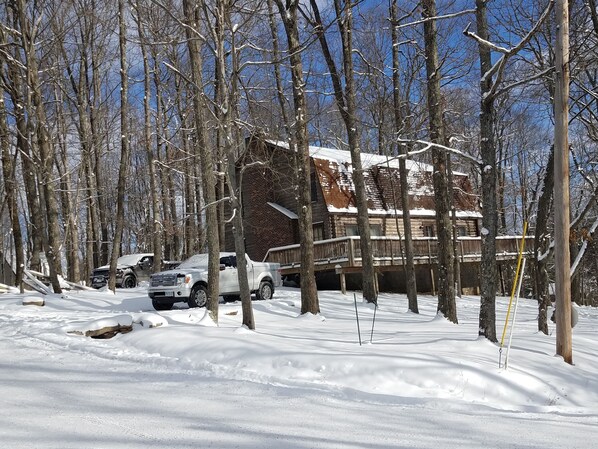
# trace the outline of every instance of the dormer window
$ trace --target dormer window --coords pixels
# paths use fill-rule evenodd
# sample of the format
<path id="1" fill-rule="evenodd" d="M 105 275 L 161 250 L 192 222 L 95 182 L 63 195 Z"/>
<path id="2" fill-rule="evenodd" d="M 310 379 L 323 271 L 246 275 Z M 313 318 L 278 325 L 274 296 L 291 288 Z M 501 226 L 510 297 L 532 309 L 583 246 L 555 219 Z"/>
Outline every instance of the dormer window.
<path id="1" fill-rule="evenodd" d="M 435 227 L 433 223 L 423 223 L 421 227 L 423 236 L 426 237 L 435 237 Z"/>

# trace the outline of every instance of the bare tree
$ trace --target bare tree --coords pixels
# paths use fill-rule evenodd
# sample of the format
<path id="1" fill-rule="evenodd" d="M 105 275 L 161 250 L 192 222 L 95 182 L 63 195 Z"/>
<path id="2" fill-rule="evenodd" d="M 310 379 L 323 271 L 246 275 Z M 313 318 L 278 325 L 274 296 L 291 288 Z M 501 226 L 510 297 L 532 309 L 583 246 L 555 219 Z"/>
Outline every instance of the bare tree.
<path id="1" fill-rule="evenodd" d="M 41 255 L 43 251 L 43 240 L 42 236 L 44 229 L 36 172 L 31 145 L 32 137 L 32 129 L 31 118 L 26 112 L 31 110 L 30 97 L 25 95 L 21 72 L 23 65 L 21 61 L 21 54 L 15 41 L 13 51 L 7 59 L 5 88 L 8 92 L 13 107 L 16 153 L 20 156 L 25 195 L 29 220 L 27 231 L 29 246 L 28 266 L 35 270 L 41 271 Z M 7 42 L 8 30 L 2 39 Z M 15 171 L 17 168 L 18 160 L 15 160 Z M 16 19 L 13 17 L 16 29 Z"/>
<path id="2" fill-rule="evenodd" d="M 412 235 L 408 179 L 408 173 L 405 158 L 400 158 L 399 163 L 401 200 L 404 231 L 405 253 L 405 270 L 406 286 L 409 310 L 415 313 L 419 313 L 417 298 L 417 289 L 414 262 L 414 251 Z M 398 135 L 404 124 L 402 109 L 401 89 L 399 71 L 399 46 L 398 13 L 397 0 L 393 0 L 390 7 L 391 28 L 392 42 L 392 61 L 393 103 L 395 131 Z M 399 152 L 404 155 L 409 151 L 406 146 L 398 145 Z"/>
<path id="3" fill-rule="evenodd" d="M 479 321 L 479 334 L 492 341 L 497 341 L 496 334 L 496 317 L 495 306 L 497 266 L 496 261 L 496 240 L 498 222 L 497 211 L 497 194 L 496 151 L 494 125 L 494 116 L 495 112 L 494 103 L 497 97 L 507 90 L 529 81 L 529 79 L 515 82 L 505 86 L 499 87 L 503 81 L 508 60 L 519 52 L 529 41 L 547 17 L 552 5 L 550 4 L 530 31 L 514 46 L 510 48 L 504 48 L 493 45 L 490 41 L 487 14 L 487 2 L 483 0 L 476 0 L 476 12 L 477 34 L 471 33 L 467 29 L 463 32 L 469 36 L 475 38 L 478 43 L 481 72 L 480 137 L 483 219 L 482 224 L 481 288 L 481 299 Z M 502 55 L 497 62 L 492 63 L 492 49 L 500 51 Z"/>
<path id="4" fill-rule="evenodd" d="M 191 76 L 194 86 L 193 97 L 196 143 L 200 157 L 202 185 L 206 215 L 206 228 L 209 259 L 208 274 L 207 307 L 211 317 L 217 324 L 218 321 L 219 269 L 219 252 L 220 248 L 217 218 L 217 208 L 215 190 L 215 182 L 213 156 L 206 138 L 204 117 L 205 103 L 203 88 L 201 50 L 200 39 L 204 37 L 200 33 L 200 14 L 199 5 L 191 0 L 183 0 L 183 7 L 186 20 L 185 27 L 189 57 L 191 64 Z"/>
<path id="5" fill-rule="evenodd" d="M 183 188 L 185 200 L 184 208 L 183 227 L 184 236 L 183 255 L 189 256 L 198 252 L 204 247 L 205 237 L 202 214 L 202 198 L 200 184 L 200 165 L 196 146 L 192 142 L 192 104 L 187 104 L 185 97 L 189 89 L 193 98 L 194 88 L 186 81 L 177 76 L 174 80 L 174 91 L 175 115 L 180 123 L 180 133 L 181 151 L 186 162 L 183 166 Z M 178 67 L 182 65 L 179 61 L 180 57 L 174 44 L 168 53 L 170 61 L 176 62 Z"/>
<path id="6" fill-rule="evenodd" d="M 369 302 L 377 302 L 377 294 L 375 284 L 375 273 L 371 243 L 368 208 L 364 174 L 361 158 L 359 127 L 359 121 L 357 115 L 356 96 L 353 63 L 353 13 L 354 3 L 350 1 L 334 0 L 335 19 L 339 30 L 342 46 L 343 78 L 332 55 L 317 1 L 310 0 L 313 17 L 311 21 L 320 44 L 330 75 L 337 107 L 344 123 L 347 136 L 353 171 L 352 176 L 355 187 L 355 194 L 357 210 L 357 222 L 360 242 L 363 276 L 362 290 L 364 299 Z"/>
<path id="7" fill-rule="evenodd" d="M 0 205 L 0 209 L 4 209 L 5 205 L 7 206 L 11 225 L 16 267 L 15 274 L 15 285 L 20 286 L 23 278 L 23 274 L 25 266 L 25 250 L 23 242 L 23 235 L 19 218 L 19 214 L 17 200 L 18 191 L 16 179 L 16 151 L 14 157 L 11 153 L 11 146 L 12 139 L 10 135 L 4 98 L 4 92 L 6 88 L 0 77 L 0 146 L 2 165 L 3 184 L 5 197 L 5 201 Z M 6 61 L 2 53 L 0 53 L 0 72 L 3 72 Z M 3 29 L 0 26 L 0 45 L 5 45 L 6 41 Z"/>
<path id="8" fill-rule="evenodd" d="M 310 313 L 316 314 L 320 312 L 314 270 L 313 234 L 310 181 L 311 183 L 311 171 L 307 125 L 307 104 L 301 52 L 301 45 L 298 28 L 298 16 L 299 0 L 275 0 L 286 33 L 292 80 L 293 100 L 295 120 L 293 125 L 287 127 L 293 130 L 289 139 L 291 151 L 296 151 L 297 167 L 299 231 L 301 250 L 301 314 Z"/>
<path id="9" fill-rule="evenodd" d="M 217 141 L 222 143 L 222 154 L 226 156 L 229 201 L 232 211 L 232 230 L 237 263 L 237 269 L 243 317 L 242 324 L 251 330 L 255 329 L 255 321 L 251 302 L 246 255 L 241 196 L 240 188 L 242 184 L 237 177 L 236 159 L 240 152 L 241 143 L 239 139 L 239 134 L 237 117 L 239 64 L 239 50 L 236 45 L 235 36 L 238 28 L 232 26 L 230 4 L 223 0 L 217 0 L 216 7 L 210 11 L 205 7 L 206 18 L 209 24 L 213 15 L 213 24 L 210 28 L 215 49 L 216 57 L 216 64 L 215 81 L 216 85 L 215 104 L 217 123 L 222 140 Z M 227 48 L 230 48 L 231 68 L 227 65 Z M 230 32 L 231 41 L 227 43 L 225 33 Z"/>
<path id="10" fill-rule="evenodd" d="M 495 321 L 496 322 L 495 302 L 496 288 L 496 263 L 495 259 L 496 249 L 497 222 L 496 183 L 496 154 L 494 142 L 493 117 L 493 108 L 494 96 L 492 92 L 493 82 L 490 71 L 492 67 L 491 50 L 487 45 L 479 44 L 479 51 L 481 71 L 480 134 L 480 149 L 483 167 L 481 171 L 483 215 L 482 226 L 482 250 L 480 275 L 481 291 L 481 300 L 479 318 L 479 334 L 492 341 L 497 341 Z M 482 40 L 489 41 L 486 1 L 482 0 L 476 0 L 477 32 Z"/>
<path id="11" fill-rule="evenodd" d="M 45 106 L 40 78 L 40 74 L 36 49 L 36 28 L 28 14 L 27 6 L 25 0 L 12 0 L 20 32 L 21 46 L 25 56 L 26 84 L 30 92 L 32 111 L 35 118 L 35 131 L 36 145 L 39 152 L 38 179 L 42 186 L 41 193 L 43 199 L 40 203 L 44 211 L 45 225 L 43 234 L 45 242 L 45 247 L 50 273 L 50 279 L 52 287 L 55 293 L 61 293 L 62 291 L 58 277 L 62 274 L 60 255 L 61 238 L 59 224 L 59 213 L 53 176 L 54 154 L 53 143 L 49 132 Z"/>
<path id="12" fill-rule="evenodd" d="M 154 271 L 160 271 L 162 265 L 163 255 L 161 216 L 161 211 L 155 166 L 155 155 L 152 147 L 151 128 L 151 73 L 149 57 L 147 37 L 144 30 L 143 15 L 144 10 L 140 7 L 139 2 L 136 2 L 136 17 L 139 40 L 143 62 L 144 80 L 144 99 L 143 103 L 144 113 L 144 137 L 143 141 L 146 149 L 148 164 L 148 172 L 150 187 L 152 230 L 152 235 L 154 259 Z"/>
<path id="13" fill-rule="evenodd" d="M 548 220 L 550 216 L 554 184 L 554 150 L 550 152 L 549 160 L 545 172 L 544 181 L 538 202 L 535 233 L 534 240 L 535 264 L 535 273 L 536 291 L 539 309 L 538 320 L 538 330 L 548 335 L 548 328 L 547 311 L 551 304 L 549 292 L 549 283 L 547 266 L 548 258 L 548 252 L 550 241 L 550 235 L 548 231 Z"/>
<path id="14" fill-rule="evenodd" d="M 125 216 L 125 192 L 129 161 L 130 150 L 129 145 L 130 136 L 128 122 L 128 73 L 127 54 L 126 35 L 125 0 L 119 0 L 118 4 L 119 24 L 120 76 L 121 83 L 120 96 L 120 126 L 121 134 L 120 161 L 117 192 L 117 204 L 116 223 L 112 247 L 110 262 L 110 273 L 108 285 L 111 290 L 115 292 L 116 282 L 116 278 L 117 260 L 120 255 Z"/>
<path id="15" fill-rule="evenodd" d="M 268 0 L 268 18 L 272 42 L 273 67 L 276 93 L 276 97 L 282 119 L 282 123 L 289 138 L 291 137 L 291 129 L 290 131 L 291 122 L 288 116 L 287 107 L 287 100 L 284 94 L 284 90 L 281 72 L 281 58 L 278 34 L 276 23 L 275 13 L 273 7 L 273 0 Z"/>
<path id="16" fill-rule="evenodd" d="M 80 265 L 80 237 L 79 232 L 78 205 L 80 193 L 78 186 L 78 178 L 73 182 L 73 175 L 77 176 L 77 171 L 74 171 L 73 165 L 68 156 L 68 145 L 67 141 L 68 133 L 66 120 L 65 103 L 62 97 L 63 90 L 55 85 L 54 92 L 54 105 L 55 125 L 57 132 L 57 154 L 55 163 L 60 181 L 60 195 L 63 220 L 65 225 L 64 234 L 65 259 L 66 263 L 66 272 L 69 280 L 76 282 L 81 280 Z"/>
<path id="17" fill-rule="evenodd" d="M 88 278 L 92 268 L 108 261 L 109 210 L 106 192 L 113 190 L 107 185 L 110 181 L 106 171 L 105 149 L 110 146 L 109 127 L 104 124 L 110 121 L 107 102 L 108 94 L 104 93 L 102 84 L 107 81 L 102 77 L 112 68 L 111 41 L 113 28 L 116 24 L 112 15 L 104 14 L 112 7 L 104 2 L 92 0 L 86 0 L 79 2 L 60 2 L 63 9 L 50 15 L 54 19 L 51 23 L 55 35 L 60 36 L 55 43 L 55 52 L 60 56 L 55 60 L 56 67 L 63 67 L 65 71 L 57 71 L 55 78 L 64 94 L 65 106 L 69 108 L 71 118 L 64 120 L 65 126 L 70 127 L 70 119 L 77 133 L 82 165 L 81 187 L 86 203 L 87 217 L 85 221 L 85 252 L 84 277 Z M 72 41 L 78 45 L 68 45 Z"/>
<path id="18" fill-rule="evenodd" d="M 452 246 L 452 225 L 450 215 L 450 203 L 447 166 L 447 153 L 434 146 L 432 152 L 434 171 L 433 177 L 438 243 L 438 311 L 451 321 L 457 323 L 457 316 L 454 285 L 454 254 Z M 444 144 L 444 135 L 440 87 L 441 69 L 438 57 L 438 51 L 435 20 L 424 20 L 424 39 L 426 52 L 427 94 L 430 136 L 431 141 L 436 144 Z M 433 19 L 436 15 L 436 0 L 422 0 L 424 19 Z"/>

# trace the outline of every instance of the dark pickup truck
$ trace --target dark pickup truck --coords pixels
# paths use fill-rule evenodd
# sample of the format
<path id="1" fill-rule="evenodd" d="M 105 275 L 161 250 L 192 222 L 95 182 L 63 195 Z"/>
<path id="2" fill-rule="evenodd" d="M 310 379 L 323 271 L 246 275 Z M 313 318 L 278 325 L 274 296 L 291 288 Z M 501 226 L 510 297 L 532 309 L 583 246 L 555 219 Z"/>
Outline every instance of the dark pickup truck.
<path id="1" fill-rule="evenodd" d="M 117 261 L 116 282 L 116 287 L 125 288 L 133 288 L 139 285 L 139 282 L 148 281 L 150 276 L 154 271 L 154 257 L 153 253 L 138 253 L 119 257 Z M 109 276 L 109 265 L 105 265 L 94 269 L 90 278 L 90 285 L 94 288 L 100 288 L 107 285 Z M 168 270 L 176 267 L 181 262 L 164 261 L 160 270 Z"/>

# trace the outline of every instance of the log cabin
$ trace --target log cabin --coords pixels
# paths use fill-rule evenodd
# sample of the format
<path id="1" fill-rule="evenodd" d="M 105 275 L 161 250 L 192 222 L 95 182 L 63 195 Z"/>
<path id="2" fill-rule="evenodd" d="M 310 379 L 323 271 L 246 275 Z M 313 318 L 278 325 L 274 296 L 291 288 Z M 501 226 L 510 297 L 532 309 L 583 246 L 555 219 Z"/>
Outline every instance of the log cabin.
<path id="1" fill-rule="evenodd" d="M 246 251 L 251 259 L 280 262 L 288 280 L 299 273 L 299 241 L 294 153 L 286 142 L 254 137 L 247 140 L 245 151 L 237 162 L 242 198 Z M 359 289 L 361 268 L 357 224 L 357 211 L 350 153 L 343 150 L 310 146 L 311 191 L 316 271 L 319 288 L 338 288 L 340 283 L 339 273 L 351 288 Z M 402 236 L 404 232 L 402 216 L 399 164 L 398 158 L 362 152 L 361 157 L 365 177 L 370 227 L 375 262 L 381 290 L 404 291 Z M 436 225 L 432 177 L 433 166 L 420 162 L 407 160 L 410 211 L 416 258 L 418 291 L 435 292 Z M 456 251 L 457 261 L 461 263 L 460 281 L 463 288 L 475 288 L 479 285 L 480 227 L 482 217 L 479 205 L 479 196 L 473 189 L 467 173 L 453 172 L 454 233 L 458 237 Z M 518 239 L 514 237 L 497 240 L 499 260 L 512 260 L 517 252 Z M 225 242 L 226 250 L 234 250 L 231 229 L 228 225 Z"/>

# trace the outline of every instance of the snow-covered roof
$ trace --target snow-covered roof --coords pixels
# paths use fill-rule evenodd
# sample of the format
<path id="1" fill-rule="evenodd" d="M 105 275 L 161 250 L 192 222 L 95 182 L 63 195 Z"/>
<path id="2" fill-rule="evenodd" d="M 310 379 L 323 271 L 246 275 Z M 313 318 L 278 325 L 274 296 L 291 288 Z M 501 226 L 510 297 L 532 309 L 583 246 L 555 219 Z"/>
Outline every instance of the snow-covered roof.
<path id="1" fill-rule="evenodd" d="M 340 165 L 350 166 L 352 163 L 350 151 L 333 148 L 329 148 L 309 145 L 310 156 L 313 158 L 330 160 Z M 375 166 L 382 167 L 389 167 L 399 169 L 399 157 L 375 154 L 361 152 L 362 168 L 369 169 Z M 431 172 L 433 171 L 433 166 L 422 162 L 405 159 L 407 170 L 413 170 Z M 289 142 L 272 140 L 266 140 L 266 142 L 282 148 L 289 149 Z M 467 174 L 454 171 L 453 174 L 465 176 Z"/>
<path id="2" fill-rule="evenodd" d="M 282 206 L 278 204 L 271 202 L 267 202 L 268 205 L 272 207 L 279 212 L 291 219 L 298 219 L 298 215 L 297 214 Z"/>
<path id="3" fill-rule="evenodd" d="M 353 180 L 353 172 L 350 152 L 338 149 L 310 146 L 309 150 L 328 211 L 332 213 L 356 213 L 355 186 Z M 395 214 L 401 211 L 401 196 L 399 166 L 399 158 L 361 152 L 362 162 L 368 205 L 371 214 Z M 407 180 L 411 210 L 414 215 L 425 216 L 427 211 L 434 213 L 435 205 L 433 186 L 433 166 L 421 162 L 406 160 Z M 480 218 L 478 202 L 478 197 L 473 192 L 467 174 L 453 171 L 454 199 L 459 217 Z M 289 150 L 289 142 L 270 140 L 265 141 L 270 147 Z M 275 204 L 269 204 L 286 215 L 293 212 L 279 210 Z"/>

